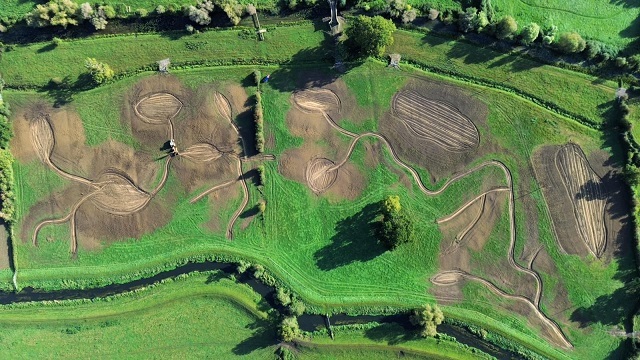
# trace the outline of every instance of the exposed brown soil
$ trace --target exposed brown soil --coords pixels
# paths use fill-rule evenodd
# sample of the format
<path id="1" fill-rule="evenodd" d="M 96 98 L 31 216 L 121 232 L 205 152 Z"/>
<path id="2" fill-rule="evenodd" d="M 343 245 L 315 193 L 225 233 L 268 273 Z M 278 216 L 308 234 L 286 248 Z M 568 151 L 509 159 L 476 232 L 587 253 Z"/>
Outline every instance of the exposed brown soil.
<path id="1" fill-rule="evenodd" d="M 591 253 L 597 257 L 601 256 L 606 245 L 606 231 L 604 225 L 604 212 L 606 200 L 600 179 L 590 167 L 584 154 L 578 145 L 569 144 L 562 147 L 556 155 L 555 162 L 568 197 L 572 204 L 579 235 Z"/>
<path id="2" fill-rule="evenodd" d="M 442 101 L 429 99 L 412 90 L 399 91 L 394 97 L 392 108 L 396 117 L 405 123 L 408 129 L 418 137 L 436 143 L 446 150 L 454 152 L 466 152 L 475 149 L 480 141 L 478 131 L 471 120 L 458 111 L 454 106 Z"/>
<path id="3" fill-rule="evenodd" d="M 387 138 L 401 158 L 428 170 L 432 184 L 455 173 L 463 171 L 473 160 L 487 153 L 500 151 L 488 138 L 479 138 L 482 129 L 487 130 L 486 119 L 489 110 L 484 103 L 470 96 L 459 88 L 443 83 L 414 78 L 392 99 L 392 106 L 396 105 L 396 110 L 391 110 L 381 116 L 379 123 L 379 133 Z M 459 134 L 452 137 L 447 134 Z"/>
<path id="4" fill-rule="evenodd" d="M 110 141 L 91 149 L 84 144 L 84 133 L 81 120 L 68 109 L 53 109 L 48 105 L 39 103 L 24 111 L 16 122 L 17 136 L 11 146 L 29 146 L 33 150 L 21 152 L 21 160 L 37 158 L 45 165 L 72 183 L 67 188 L 44 199 L 32 208 L 22 223 L 21 232 L 24 242 L 30 237 L 37 246 L 37 234 L 44 226 L 69 222 L 71 227 L 70 253 L 75 254 L 79 246 L 85 249 L 95 249 L 102 241 L 138 237 L 166 224 L 172 215 L 169 210 L 176 199 L 165 199 L 160 203 L 152 201 L 167 179 L 170 168 L 174 168 L 183 188 L 188 192 L 209 187 L 198 199 L 208 195 L 210 199 L 226 202 L 216 190 L 225 179 L 229 186 L 241 179 L 242 171 L 238 133 L 231 121 L 235 106 L 245 107 L 247 98 L 245 94 L 232 102 L 225 101 L 228 97 L 217 91 L 200 91 L 194 96 L 173 77 L 153 77 L 142 81 L 133 88 L 123 110 L 123 119 L 143 146 L 143 151 L 136 151 L 122 144 Z M 169 137 L 175 138 L 177 144 L 186 146 L 178 157 L 155 161 Z M 228 225 L 227 233 L 230 238 L 234 222 L 246 205 L 248 195 L 245 182 L 241 180 L 246 198 Z M 185 115 L 183 107 L 186 101 L 191 105 Z M 228 195 L 238 194 L 236 190 L 224 192 Z M 272 160 L 267 155 L 263 160 Z"/>
<path id="5" fill-rule="evenodd" d="M 555 146 L 542 147 L 533 155 L 533 162 L 536 176 L 540 184 L 550 212 L 556 237 L 561 249 L 567 253 L 584 256 L 590 253 L 598 257 L 602 256 L 606 249 L 609 230 L 607 228 L 611 221 L 606 211 L 611 191 L 616 189 L 605 189 L 602 183 L 602 179 L 592 169 L 586 157 L 578 145 L 574 144 L 569 144 L 561 147 Z M 610 226 L 616 228 L 614 224 Z"/>
<path id="6" fill-rule="evenodd" d="M 338 173 L 338 169 L 335 169 L 335 163 L 329 159 L 321 158 L 315 158 L 308 163 L 305 172 L 305 178 L 310 189 L 318 194 L 323 192 L 331 186 L 336 180 Z"/>
<path id="7" fill-rule="evenodd" d="M 171 94 L 166 92 L 158 92 L 147 95 L 138 101 L 134 109 L 135 112 L 141 120 L 153 124 L 163 124 L 174 118 L 179 113 L 183 106 L 182 102 L 178 98 Z"/>

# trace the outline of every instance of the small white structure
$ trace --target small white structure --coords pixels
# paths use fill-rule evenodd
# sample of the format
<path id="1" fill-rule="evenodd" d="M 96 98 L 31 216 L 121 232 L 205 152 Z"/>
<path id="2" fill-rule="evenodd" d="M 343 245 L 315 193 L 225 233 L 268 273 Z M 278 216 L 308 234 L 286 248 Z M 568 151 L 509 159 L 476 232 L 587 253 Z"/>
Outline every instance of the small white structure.
<path id="1" fill-rule="evenodd" d="M 168 69 L 170 64 L 170 59 L 168 58 L 166 59 L 164 59 L 157 62 L 159 66 L 159 72 L 164 74 L 168 73 Z"/>

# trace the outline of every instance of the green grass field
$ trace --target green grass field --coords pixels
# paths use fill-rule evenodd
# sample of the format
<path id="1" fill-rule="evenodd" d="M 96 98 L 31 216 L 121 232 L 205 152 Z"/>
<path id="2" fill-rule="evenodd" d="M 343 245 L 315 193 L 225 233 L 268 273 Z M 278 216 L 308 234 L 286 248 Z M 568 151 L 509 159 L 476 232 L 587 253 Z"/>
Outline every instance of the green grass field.
<path id="1" fill-rule="evenodd" d="M 436 273 L 441 235 L 434 220 L 457 210 L 466 192 L 477 192 L 483 180 L 500 173 L 491 167 L 459 180 L 437 197 L 425 197 L 414 184 L 408 188 L 398 185 L 398 175 L 388 165 L 366 166 L 364 146 L 358 144 L 350 160 L 367 181 L 362 194 L 353 201 L 313 195 L 306 186 L 282 176 L 275 161 L 265 163 L 267 183 L 263 191 L 268 205 L 263 222 L 255 220 L 228 242 L 223 231 L 211 232 L 202 225 L 215 210 L 222 219 L 228 219 L 241 201 L 238 197 L 221 207 L 204 200 L 191 205 L 174 172 L 157 198 L 162 201 L 178 196 L 170 223 L 138 239 L 124 239 L 96 251 L 80 251 L 74 260 L 68 253 L 69 225 L 48 226 L 40 235 L 44 239 L 50 236 L 55 241 L 41 241 L 38 248 L 17 239 L 15 248 L 19 285 L 47 289 L 92 287 L 147 276 L 184 259 L 221 256 L 247 260 L 264 265 L 278 280 L 301 296 L 311 310 L 321 313 L 345 311 L 358 312 L 411 308 L 433 300 L 428 279 Z M 299 77 L 309 72 L 337 75 L 321 62 L 327 50 L 319 47 L 325 35 L 310 25 L 278 28 L 279 40 L 262 43 L 241 39 L 236 31 L 209 32 L 176 40 L 154 35 L 80 40 L 63 44 L 58 49 L 37 53 L 45 44 L 20 47 L 4 55 L 1 64 L 9 86 L 42 86 L 51 75 L 77 77 L 82 71 L 82 56 L 106 57 L 118 72 L 126 72 L 167 56 L 189 60 L 274 59 L 280 61 L 292 59 L 291 66 L 224 66 L 170 71 L 194 92 L 206 84 L 245 84 L 255 67 L 273 76 L 272 82 L 261 85 L 267 135 L 274 135 L 276 145 L 267 147 L 266 152 L 280 156 L 287 149 L 299 147 L 304 140 L 291 134 L 286 121 L 291 94 Z M 471 282 L 464 287 L 465 300 L 445 309 L 446 315 L 484 326 L 551 358 L 613 357 L 622 340 L 609 335 L 608 329 L 623 322 L 622 314 L 634 304 L 605 301 L 612 295 L 625 290 L 618 274 L 629 269 L 629 257 L 615 259 L 607 265 L 559 253 L 541 193 L 530 196 L 539 213 L 538 237 L 558 269 L 556 274 L 541 273 L 542 277 L 551 284 L 559 277 L 565 286 L 571 306 L 563 315 L 570 316 L 575 309 L 601 310 L 606 320 L 595 320 L 587 326 L 561 325 L 577 349 L 565 353 L 551 346 L 525 318 L 495 305 L 502 301 L 485 288 Z M 513 94 L 411 69 L 404 64 L 402 73 L 371 60 L 352 68 L 342 79 L 368 119 L 360 125 L 343 118 L 344 126 L 356 132 L 377 130 L 377 120 L 388 110 L 392 95 L 414 75 L 453 85 L 488 106 L 489 114 L 482 136 L 491 139 L 500 150 L 473 161 L 500 159 L 511 169 L 515 184 L 519 184 L 530 165 L 531 152 L 543 145 L 576 142 L 589 154 L 598 149 L 612 151 L 597 132 Z M 398 31 L 391 52 L 473 77 L 502 81 L 509 77 L 510 86 L 532 93 L 566 110 L 579 113 L 596 122 L 603 122 L 613 98 L 614 84 L 579 74 L 464 44 L 448 42 L 432 36 Z M 112 140 L 136 147 L 132 133 L 118 121 L 125 94 L 135 83 L 151 75 L 149 71 L 74 95 L 68 107 L 80 113 L 90 147 Z M 399 194 L 407 211 L 415 218 L 419 241 L 391 252 L 385 251 L 371 238 L 363 235 L 366 224 L 357 221 L 363 208 L 393 194 Z M 65 182 L 37 162 L 15 163 L 18 203 L 16 237 L 21 238 L 20 222 L 39 198 L 64 186 Z M 507 255 L 508 228 L 503 220 L 492 234 L 484 253 L 473 254 L 475 260 L 489 264 Z M 39 100 L 56 101 L 56 92 L 4 90 L 4 99 L 17 110 Z M 522 202 L 516 201 L 516 259 L 523 250 L 526 233 Z M 185 41 L 206 41 L 205 50 L 188 55 Z M 255 204 L 261 194 L 251 185 L 249 205 Z M 52 63 L 55 74 L 43 74 L 40 63 Z M 551 291 L 541 302 L 543 309 L 552 303 Z M 333 357 L 321 354 L 308 349 L 311 358 Z M 346 350 L 327 345 L 338 357 Z M 392 163 L 388 150 L 383 151 L 386 164 Z M 133 56 L 141 46 L 150 52 Z M 245 85 L 247 93 L 255 93 L 254 85 Z M 540 186 L 531 180 L 531 190 Z M 238 49 L 233 55 L 223 50 Z M 356 352 L 371 351 L 366 346 Z"/>
<path id="2" fill-rule="evenodd" d="M 492 3 L 498 15 L 512 15 L 521 27 L 531 22 L 535 22 L 542 26 L 557 25 L 560 32 L 571 31 L 577 31 L 586 39 L 593 39 L 622 47 L 634 41 L 640 34 L 640 30 L 637 29 L 637 19 L 640 14 L 640 2 L 636 0 L 624 1 L 592 0 L 584 0 L 568 2 L 560 0 L 521 0 L 517 1 L 503 0 L 493 0 Z"/>

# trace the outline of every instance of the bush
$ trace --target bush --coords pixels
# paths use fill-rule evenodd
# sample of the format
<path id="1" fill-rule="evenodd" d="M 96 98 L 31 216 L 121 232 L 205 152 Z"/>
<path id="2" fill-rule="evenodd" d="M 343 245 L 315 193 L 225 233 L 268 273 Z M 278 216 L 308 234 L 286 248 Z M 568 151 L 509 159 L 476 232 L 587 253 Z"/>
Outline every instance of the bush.
<path id="1" fill-rule="evenodd" d="M 558 50 L 564 53 L 578 53 L 583 51 L 586 47 L 586 43 L 584 39 L 576 32 L 567 32 L 561 34 L 558 40 L 557 45 Z"/>
<path id="2" fill-rule="evenodd" d="M 106 18 L 107 19 L 113 19 L 117 16 L 116 11 L 113 6 L 109 5 L 101 5 L 98 10 L 102 17 Z"/>
<path id="3" fill-rule="evenodd" d="M 505 39 L 510 38 L 514 35 L 518 28 L 517 23 L 513 17 L 509 16 L 504 16 L 495 26 L 495 34 L 498 39 Z"/>
<path id="4" fill-rule="evenodd" d="M 136 9 L 135 13 L 138 17 L 142 18 L 147 16 L 148 15 L 148 11 L 146 9 L 142 8 L 137 8 L 139 9 Z"/>
<path id="5" fill-rule="evenodd" d="M 305 313 L 306 308 L 303 302 L 296 298 L 294 298 L 288 308 L 290 315 L 295 316 L 300 316 Z"/>
<path id="6" fill-rule="evenodd" d="M 410 318 L 410 322 L 415 326 L 420 327 L 420 335 L 423 337 L 432 337 L 436 336 L 437 332 L 436 327 L 442 323 L 444 319 L 444 315 L 437 305 L 432 306 L 428 304 L 414 310 Z"/>
<path id="7" fill-rule="evenodd" d="M 530 23 L 524 27 L 523 28 L 520 34 L 522 43 L 525 45 L 529 45 L 533 43 L 538 37 L 540 33 L 540 27 L 538 24 L 534 23 Z"/>
<path id="8" fill-rule="evenodd" d="M 166 8 L 162 5 L 158 5 L 155 9 L 155 12 L 160 15 L 165 13 L 166 12 Z"/>
<path id="9" fill-rule="evenodd" d="M 56 47 L 61 45 L 64 41 L 61 39 L 57 37 L 54 37 L 52 40 L 52 45 L 56 46 Z"/>
<path id="10" fill-rule="evenodd" d="M 71 0 L 52 0 L 43 5 L 41 4 L 36 5 L 36 8 L 26 15 L 25 19 L 28 26 L 35 27 L 55 26 L 59 25 L 65 28 L 69 25 L 77 25 L 78 21 L 76 18 L 78 11 L 78 4 Z"/>
<path id="11" fill-rule="evenodd" d="M 80 15 L 82 19 L 87 20 L 91 18 L 94 13 L 94 11 L 91 5 L 87 2 L 80 4 Z"/>
<path id="12" fill-rule="evenodd" d="M 255 137 L 256 145 L 256 150 L 261 153 L 264 151 L 264 146 L 265 140 L 264 142 L 263 116 L 263 112 L 261 102 L 261 95 L 259 89 L 256 93 L 256 103 L 254 107 L 254 115 L 256 138 Z"/>
<path id="13" fill-rule="evenodd" d="M 278 338 L 283 341 L 288 342 L 292 341 L 300 336 L 300 331 L 298 323 L 297 318 L 293 317 L 287 317 L 282 320 L 278 326 Z"/>
<path id="14" fill-rule="evenodd" d="M 284 289 L 280 287 L 278 287 L 276 291 L 275 298 L 279 304 L 286 307 L 287 305 L 291 304 L 291 296 L 289 292 Z"/>
<path id="15" fill-rule="evenodd" d="M 619 50 L 617 47 L 598 41 L 594 40 L 586 41 L 586 54 L 588 59 L 598 59 L 606 61 L 617 57 Z"/>
<path id="16" fill-rule="evenodd" d="M 428 19 L 432 21 L 437 19 L 439 15 L 439 11 L 435 9 L 431 8 L 433 9 L 429 9 L 428 14 Z"/>
<path id="17" fill-rule="evenodd" d="M 262 79 L 262 76 L 260 70 L 254 70 L 253 73 L 255 85 L 259 87 Z"/>
<path id="18" fill-rule="evenodd" d="M 91 77 L 94 83 L 99 85 L 110 80 L 114 78 L 114 73 L 108 64 L 99 62 L 94 58 L 85 58 L 85 66 L 88 70 Z"/>
<path id="19" fill-rule="evenodd" d="M 615 64 L 616 66 L 621 68 L 626 66 L 627 64 L 627 58 L 625 57 L 617 57 L 615 60 Z"/>
<path id="20" fill-rule="evenodd" d="M 259 176 L 259 182 L 262 186 L 266 185 L 265 170 L 264 165 L 259 165 L 257 168 L 257 169 Z"/>
<path id="21" fill-rule="evenodd" d="M 106 19 L 102 17 L 92 17 L 90 23 L 94 26 L 95 30 L 103 30 L 107 27 L 106 26 L 108 23 Z"/>
<path id="22" fill-rule="evenodd" d="M 12 154 L 7 150 L 4 147 L 8 146 L 8 142 L 11 137 L 10 126 L 6 119 L 0 123 L 0 142 L 4 143 L 3 149 L 0 149 L 0 200 L 2 204 L 1 206 L 0 217 L 1 217 L 8 222 L 12 222 L 14 218 L 15 210 L 14 178 L 12 165 L 14 160 Z"/>
<path id="23" fill-rule="evenodd" d="M 458 27 L 461 32 L 467 33 L 476 29 L 477 23 L 477 9 L 473 7 L 468 7 L 464 12 L 460 11 L 458 19 Z"/>
<path id="24" fill-rule="evenodd" d="M 239 4 L 237 0 L 216 0 L 215 4 L 223 10 L 228 17 L 231 22 L 234 26 L 238 24 L 244 11 L 244 7 Z"/>
<path id="25" fill-rule="evenodd" d="M 266 210 L 266 203 L 264 199 L 260 199 L 257 204 L 257 208 L 260 214 L 264 214 L 264 213 Z"/>

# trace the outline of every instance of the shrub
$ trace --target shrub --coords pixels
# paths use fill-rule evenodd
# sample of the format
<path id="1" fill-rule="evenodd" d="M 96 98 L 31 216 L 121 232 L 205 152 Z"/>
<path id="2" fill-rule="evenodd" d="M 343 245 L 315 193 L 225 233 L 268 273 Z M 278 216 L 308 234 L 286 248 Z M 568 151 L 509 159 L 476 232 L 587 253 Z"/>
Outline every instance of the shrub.
<path id="1" fill-rule="evenodd" d="M 106 19 L 102 17 L 94 17 L 92 18 L 91 19 L 91 24 L 94 26 L 95 30 L 103 30 L 107 27 L 106 26 L 108 23 Z"/>
<path id="2" fill-rule="evenodd" d="M 87 68 L 92 79 L 95 84 L 101 84 L 110 80 L 114 77 L 114 73 L 108 64 L 99 62 L 94 58 L 85 58 L 85 67 Z"/>
<path id="3" fill-rule="evenodd" d="M 410 318 L 410 322 L 415 326 L 420 327 L 420 335 L 423 337 L 432 337 L 436 336 L 437 332 L 436 327 L 442 323 L 444 319 L 444 315 L 437 305 L 432 306 L 428 304 L 414 310 Z"/>
<path id="4" fill-rule="evenodd" d="M 43 5 L 41 4 L 36 5 L 36 8 L 26 15 L 25 19 L 28 26 L 35 27 L 43 27 L 51 25 L 54 26 L 59 25 L 65 28 L 69 25 L 77 25 L 78 23 L 77 19 L 75 19 L 78 9 L 78 4 L 71 0 L 52 0 Z"/>
<path id="5" fill-rule="evenodd" d="M 266 202 L 262 199 L 260 199 L 257 204 L 257 207 L 260 214 L 264 214 L 264 213 L 266 210 Z"/>
<path id="6" fill-rule="evenodd" d="M 586 54 L 588 59 L 594 59 L 598 58 L 605 61 L 612 59 L 617 57 L 619 50 L 617 47 L 609 45 L 599 41 L 593 40 L 587 40 L 586 43 Z"/>
<path id="7" fill-rule="evenodd" d="M 13 158 L 11 153 L 3 148 L 4 149 L 0 149 L 0 200 L 2 203 L 0 214 L 2 218 L 9 222 L 13 221 L 15 210 L 14 178 L 12 165 L 13 163 Z M 4 122 L 0 122 L 0 131 L 2 136 L 0 140 L 6 147 L 11 136 L 10 130 L 10 126 L 6 118 Z"/>
<path id="8" fill-rule="evenodd" d="M 586 43 L 584 39 L 576 32 L 566 32 L 561 34 L 557 42 L 557 47 L 561 52 L 566 53 L 578 53 L 583 51 L 586 47 Z"/>
<path id="9" fill-rule="evenodd" d="M 293 317 L 287 317 L 282 320 L 278 326 L 278 335 L 279 339 L 286 342 L 290 342 L 300 336 L 300 331 L 298 323 L 297 318 Z"/>
<path id="10" fill-rule="evenodd" d="M 91 5 L 87 2 L 80 4 L 80 14 L 82 19 L 86 20 L 90 19 L 94 12 L 94 11 Z"/>
<path id="11" fill-rule="evenodd" d="M 513 17 L 509 16 L 505 16 L 495 25 L 495 34 L 498 39 L 505 39 L 510 38 L 514 35 L 518 28 L 517 23 Z"/>
<path id="12" fill-rule="evenodd" d="M 187 15 L 189 19 L 197 24 L 202 25 L 208 25 L 211 21 L 210 12 L 212 12 L 214 8 L 214 4 L 208 0 L 206 1 L 202 1 L 195 6 L 189 6 L 186 11 Z"/>
<path id="13" fill-rule="evenodd" d="M 402 23 L 407 24 L 412 22 L 416 19 L 417 15 L 417 13 L 415 9 L 409 9 L 404 12 L 402 16 Z"/>
<path id="14" fill-rule="evenodd" d="M 223 10 L 233 25 L 237 25 L 240 21 L 242 15 L 244 11 L 244 7 L 239 4 L 237 0 L 216 0 L 215 4 Z"/>
<path id="15" fill-rule="evenodd" d="M 265 170 L 264 165 L 259 165 L 257 168 L 257 169 L 259 176 L 259 181 L 262 186 L 266 185 Z"/>
<path id="16" fill-rule="evenodd" d="M 112 19 L 116 17 L 116 11 L 113 6 L 109 5 L 102 5 L 99 7 L 99 11 L 101 14 L 101 16 L 106 18 L 107 19 Z"/>
<path id="17" fill-rule="evenodd" d="M 435 9 L 431 8 L 428 13 L 428 19 L 432 21 L 437 19 L 439 15 L 439 11 Z"/>
<path id="18" fill-rule="evenodd" d="M 139 9 L 136 9 L 135 13 L 138 17 L 142 18 L 147 16 L 148 15 L 148 11 L 146 9 L 142 8 L 137 8 Z"/>
<path id="19" fill-rule="evenodd" d="M 155 10 L 156 13 L 160 15 L 160 14 L 164 14 L 166 12 L 166 8 L 162 5 L 158 5 Z"/>
<path id="20" fill-rule="evenodd" d="M 476 29 L 477 21 L 477 9 L 473 7 L 468 7 L 464 12 L 462 11 L 459 12 L 458 23 L 458 27 L 461 32 L 467 33 Z"/>
<path id="21" fill-rule="evenodd" d="M 260 70 L 254 70 L 253 73 L 255 85 L 259 87 L 262 79 L 262 76 Z"/>
<path id="22" fill-rule="evenodd" d="M 261 95 L 258 89 L 256 93 L 256 103 L 254 107 L 254 116 L 256 136 L 256 150 L 261 153 L 264 151 L 264 143 L 263 118 L 263 114 L 261 102 Z"/>
<path id="23" fill-rule="evenodd" d="M 56 47 L 61 45 L 64 41 L 61 39 L 57 37 L 54 37 L 52 40 L 52 45 L 56 46 Z"/>
<path id="24" fill-rule="evenodd" d="M 275 297 L 279 304 L 283 305 L 281 306 L 286 306 L 290 304 L 291 302 L 291 296 L 289 292 L 284 289 L 280 287 L 276 289 L 276 292 Z"/>
<path id="25" fill-rule="evenodd" d="M 296 298 L 293 298 L 291 302 L 288 309 L 290 314 L 293 316 L 300 316 L 305 313 L 306 307 L 303 302 Z"/>
<path id="26" fill-rule="evenodd" d="M 387 0 L 387 11 L 392 18 L 400 18 L 407 7 L 406 1 L 404 0 Z"/>
<path id="27" fill-rule="evenodd" d="M 625 57 L 617 57 L 615 60 L 615 64 L 616 66 L 621 68 L 626 66 L 627 64 L 627 58 Z"/>
<path id="28" fill-rule="evenodd" d="M 533 23 L 527 24 L 529 25 L 524 26 L 520 34 L 522 43 L 525 45 L 529 45 L 533 43 L 538 37 L 540 33 L 540 27 L 538 24 L 531 22 Z"/>

